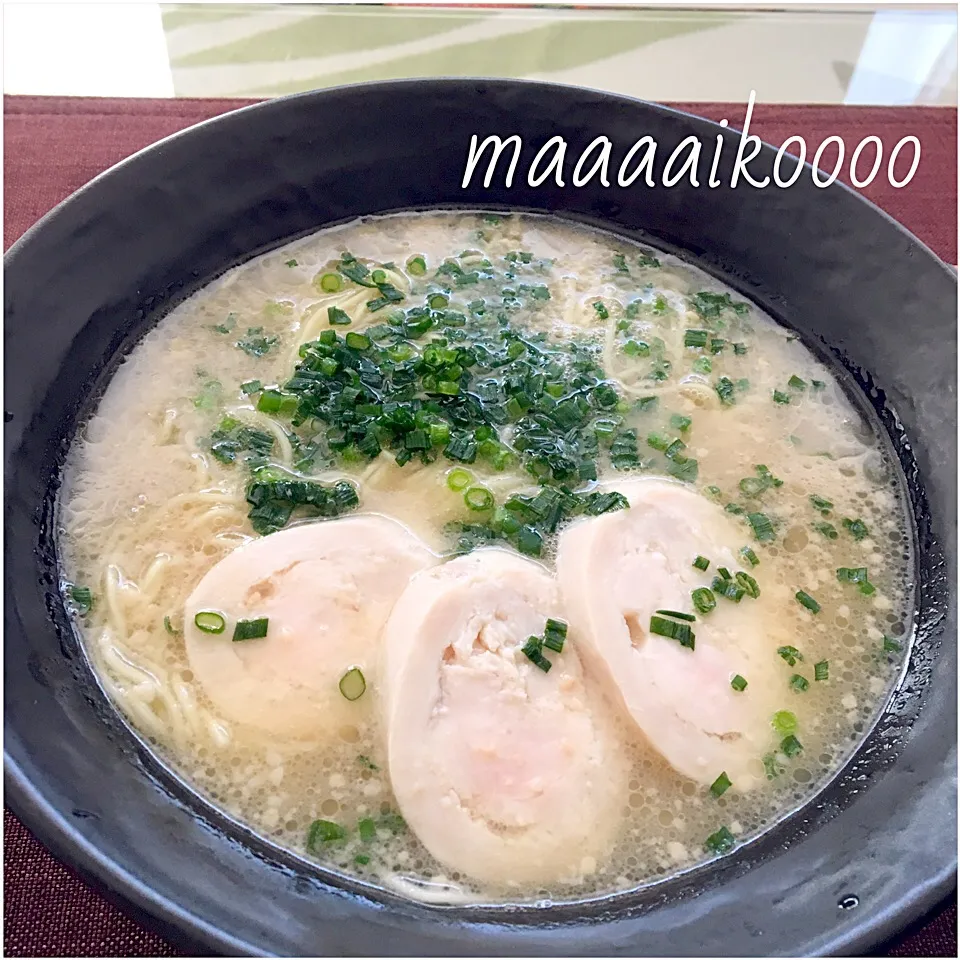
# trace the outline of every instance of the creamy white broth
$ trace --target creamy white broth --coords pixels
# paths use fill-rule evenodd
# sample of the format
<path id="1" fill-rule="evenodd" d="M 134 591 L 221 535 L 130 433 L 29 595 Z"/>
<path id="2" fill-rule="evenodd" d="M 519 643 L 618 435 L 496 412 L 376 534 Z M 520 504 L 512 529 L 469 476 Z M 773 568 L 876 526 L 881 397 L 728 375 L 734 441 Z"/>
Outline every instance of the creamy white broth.
<path id="1" fill-rule="evenodd" d="M 135 727 L 202 794 L 273 841 L 347 872 L 416 897 L 475 901 L 569 899 L 628 889 L 715 855 L 703 844 L 722 827 L 740 843 L 793 809 L 847 757 L 887 696 L 908 626 L 912 563 L 909 529 L 895 471 L 883 447 L 827 369 L 794 336 L 716 281 L 674 257 L 550 218 L 440 213 L 376 218 L 321 232 L 253 260 L 210 284 L 163 319 L 125 360 L 71 450 L 59 512 L 64 582 L 91 588 L 94 607 L 77 620 L 84 646 L 106 690 Z M 452 470 L 464 470 L 501 505 L 513 494 L 536 494 L 537 486 L 516 450 L 497 471 L 489 459 L 397 463 L 387 449 L 374 458 L 323 451 L 307 465 L 311 427 L 255 410 L 261 392 L 244 393 L 241 384 L 284 385 L 292 377 L 301 346 L 327 331 L 361 333 L 441 292 L 466 320 L 465 337 L 479 324 L 469 304 L 485 300 L 485 314 L 504 310 L 512 327 L 540 345 L 576 343 L 610 378 L 618 405 L 594 413 L 616 424 L 598 445 L 598 480 L 571 479 L 572 490 L 614 490 L 639 477 L 668 476 L 716 504 L 741 538 L 729 548 L 751 547 L 760 564 L 739 563 L 761 588 L 756 608 L 770 626 L 769 659 L 748 682 L 774 691 L 775 709 L 792 712 L 803 753 L 788 758 L 778 751 L 784 730 L 771 727 L 769 752 L 754 761 L 759 788 L 742 793 L 735 784 L 718 798 L 705 786 L 674 771 L 619 706 L 618 695 L 593 669 L 585 669 L 586 697 L 627 768 L 620 791 L 620 820 L 608 850 L 545 885 L 476 881 L 437 861 L 400 817 L 388 775 L 378 690 L 372 685 L 336 729 L 288 739 L 220 715 L 190 667 L 183 640 L 185 603 L 204 575 L 227 554 L 258 536 L 248 518 L 249 465 L 222 462 L 210 450 L 225 417 L 273 436 L 269 460 L 322 483 L 350 480 L 360 499 L 354 515 L 378 514 L 398 520 L 442 559 L 476 541 L 476 529 L 450 529 L 457 524 L 486 525 L 490 515 L 471 511 L 447 481 Z M 341 291 L 321 290 L 345 250 L 385 274 L 404 299 L 373 312 L 364 305 L 379 293 L 343 277 Z M 635 429 L 637 465 L 611 465 L 609 439 Z M 310 825 L 319 818 L 342 826 L 347 837 L 305 849 Z M 867 568 L 873 594 L 837 579 L 837 568 Z M 774 523 L 773 540 L 758 540 L 746 513 L 761 514 Z M 436 270 L 452 257 L 462 271 L 482 274 L 475 285 Z M 553 572 L 556 539 L 546 535 L 537 562 Z M 804 657 L 792 666 L 776 651 L 789 644 Z M 346 312 L 350 325 L 330 325 L 330 306 Z M 801 590 L 821 608 L 814 615 L 795 599 Z M 829 679 L 815 681 L 813 664 L 828 660 Z M 358 835 L 360 820 L 374 820 L 374 837 Z M 508 423 L 499 441 L 512 449 L 516 435 Z M 662 448 L 678 439 L 685 445 L 669 460 Z M 410 257 L 423 257 L 426 273 L 410 272 Z M 292 524 L 328 522 L 296 512 Z M 808 682 L 803 692 L 789 685 L 796 673 Z M 436 332 L 411 342 L 422 352 Z M 715 562 L 701 580 L 709 588 Z M 811 495 L 831 502 L 818 510 Z"/>

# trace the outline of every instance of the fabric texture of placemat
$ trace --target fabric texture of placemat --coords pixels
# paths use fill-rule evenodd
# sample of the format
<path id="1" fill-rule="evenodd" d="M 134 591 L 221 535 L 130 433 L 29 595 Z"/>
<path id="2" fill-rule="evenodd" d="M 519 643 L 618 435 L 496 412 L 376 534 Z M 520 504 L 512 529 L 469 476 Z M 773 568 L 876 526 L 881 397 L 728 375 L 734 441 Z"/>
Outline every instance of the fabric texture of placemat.
<path id="1" fill-rule="evenodd" d="M 180 130 L 233 109 L 249 105 L 251 101 L 202 99 L 143 100 L 78 98 L 8 97 L 4 98 L 4 244 L 5 250 L 51 208 L 104 170 L 141 149 Z M 850 151 L 864 136 L 879 136 L 888 149 L 904 136 L 916 135 L 923 149 L 916 176 L 906 188 L 895 189 L 881 176 L 861 192 L 920 238 L 948 263 L 957 263 L 957 109 L 757 105 L 750 129 L 768 143 L 781 144 L 788 136 L 804 135 L 810 149 L 830 135 L 842 135 Z M 4 814 L 4 953 L 9 956 L 181 956 L 184 950 L 137 923 L 90 888 L 75 873 L 55 860 L 7 809 Z M 877 953 L 884 956 L 954 957 L 958 954 L 956 896 Z M 745 104 L 672 104 L 712 120 L 728 119 L 733 129 L 743 124 Z"/>

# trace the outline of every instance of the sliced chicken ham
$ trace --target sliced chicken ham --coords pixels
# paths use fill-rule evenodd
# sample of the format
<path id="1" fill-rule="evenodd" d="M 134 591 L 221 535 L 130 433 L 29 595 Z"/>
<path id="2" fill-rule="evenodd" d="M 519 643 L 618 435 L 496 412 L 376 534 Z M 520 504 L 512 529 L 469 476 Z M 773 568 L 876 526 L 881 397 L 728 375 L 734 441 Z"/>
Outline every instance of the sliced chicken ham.
<path id="1" fill-rule="evenodd" d="M 375 686 L 382 627 L 411 575 L 437 561 L 433 554 L 400 524 L 381 516 L 369 515 L 299 525 L 244 544 L 221 560 L 205 575 L 188 599 L 185 608 L 185 640 L 190 666 L 215 708 L 226 718 L 273 734 L 310 738 L 335 735 L 340 726 L 357 720 L 368 708 L 369 696 L 351 703 L 339 692 L 339 680 L 354 667 L 361 669 L 368 686 Z M 267 637 L 233 642 L 236 621 L 268 617 Z M 218 635 L 202 632 L 195 624 L 195 616 L 204 610 L 222 615 L 226 628 Z"/>
<path id="2" fill-rule="evenodd" d="M 770 717 L 787 695 L 786 678 L 776 672 L 784 665 L 776 658 L 775 613 L 762 592 L 757 600 L 746 595 L 739 603 L 718 596 L 716 608 L 694 622 L 695 650 L 650 631 L 651 618 L 659 609 L 693 614 L 691 590 L 709 585 L 718 566 L 735 572 L 744 568 L 737 551 L 745 542 L 744 532 L 719 508 L 682 483 L 650 478 L 615 485 L 630 501 L 630 508 L 574 523 L 561 535 L 558 553 L 558 574 L 571 622 L 587 665 L 620 694 L 622 705 L 656 751 L 681 774 L 708 785 L 724 771 L 740 791 L 757 786 L 763 776 L 761 757 L 773 746 Z M 711 560 L 707 574 L 692 566 L 697 555 Z M 739 693 L 730 684 L 737 674 L 747 679 L 747 689 Z"/>
<path id="3" fill-rule="evenodd" d="M 417 575 L 396 605 L 384 633 L 386 723 L 390 779 L 402 813 L 429 851 L 444 865 L 479 881 L 545 884 L 591 872 L 606 851 L 616 829 L 623 788 L 623 773 L 605 713 L 587 696 L 575 643 L 568 640 L 560 654 L 543 649 L 553 666 L 544 673 L 520 649 L 530 636 L 542 634 L 547 618 L 565 619 L 556 580 L 535 563 L 499 549 L 484 549 Z"/>

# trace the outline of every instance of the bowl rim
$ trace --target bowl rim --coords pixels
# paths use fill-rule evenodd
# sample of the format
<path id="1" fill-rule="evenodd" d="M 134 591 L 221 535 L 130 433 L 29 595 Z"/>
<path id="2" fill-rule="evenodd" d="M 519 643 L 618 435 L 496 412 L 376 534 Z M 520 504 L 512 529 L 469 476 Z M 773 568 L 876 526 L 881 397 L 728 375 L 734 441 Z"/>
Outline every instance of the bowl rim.
<path id="1" fill-rule="evenodd" d="M 134 912 L 136 918 L 180 943 L 186 937 L 223 954 L 258 954 L 256 945 L 231 935 L 139 879 L 81 835 L 42 795 L 4 744 L 4 784 L 6 800 L 12 811 L 55 857 L 76 870 L 87 882 L 114 903 Z M 508 88 L 551 88 L 558 92 L 593 93 L 602 99 L 644 106 L 656 113 L 689 119 L 719 132 L 725 128 L 709 119 L 669 105 L 583 85 L 530 80 L 472 76 L 413 78 L 345 84 L 251 102 L 183 128 L 140 149 L 97 174 L 32 224 L 4 253 L 4 269 L 9 268 L 47 225 L 63 216 L 79 198 L 93 193 L 119 170 L 134 166 L 172 143 L 184 143 L 255 114 L 272 110 L 291 101 L 309 101 L 371 87 L 381 91 L 478 84 Z M 878 908 L 837 932 L 824 944 L 827 954 L 861 954 L 904 929 L 909 923 L 929 913 L 953 893 L 957 886 L 957 857 L 955 852 L 951 861 L 889 908 Z M 958 272 L 878 205 L 839 179 L 826 189 L 853 195 L 934 259 L 955 284 Z M 761 138 L 764 147 L 778 148 Z M 804 169 L 812 169 L 810 162 L 804 162 Z M 726 129 L 737 133 L 739 128 L 731 126 Z"/>

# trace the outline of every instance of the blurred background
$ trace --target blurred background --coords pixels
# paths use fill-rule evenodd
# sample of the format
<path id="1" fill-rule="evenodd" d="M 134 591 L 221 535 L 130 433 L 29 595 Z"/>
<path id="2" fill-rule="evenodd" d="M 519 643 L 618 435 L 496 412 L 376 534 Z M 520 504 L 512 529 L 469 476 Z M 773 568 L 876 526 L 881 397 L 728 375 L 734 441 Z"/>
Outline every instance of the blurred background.
<path id="1" fill-rule="evenodd" d="M 12 94 L 141 97 L 267 97 L 351 82 L 420 76 L 467 75 L 523 77 L 581 84 L 656 100 L 744 102 L 753 87 L 760 101 L 876 105 L 957 105 L 957 12 L 953 4 L 714 5 L 565 4 L 537 5 L 457 4 L 66 4 L 4 3 L 4 93 Z"/>

